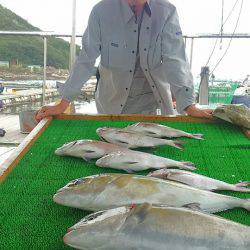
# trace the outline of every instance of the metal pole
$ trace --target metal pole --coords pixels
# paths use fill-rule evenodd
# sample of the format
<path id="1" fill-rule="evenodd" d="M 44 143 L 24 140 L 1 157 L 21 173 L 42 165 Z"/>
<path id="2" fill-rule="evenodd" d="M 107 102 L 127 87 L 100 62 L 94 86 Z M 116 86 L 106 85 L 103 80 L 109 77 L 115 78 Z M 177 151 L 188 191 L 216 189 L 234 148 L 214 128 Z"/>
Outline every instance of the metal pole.
<path id="1" fill-rule="evenodd" d="M 209 67 L 205 66 L 207 67 L 202 67 L 200 77 L 201 75 L 201 81 L 199 91 L 199 104 L 202 105 L 208 105 L 209 103 L 209 76 L 210 72 Z"/>
<path id="2" fill-rule="evenodd" d="M 44 69 L 43 80 L 42 95 L 42 105 L 45 105 L 45 94 L 46 82 L 47 68 L 46 70 L 47 64 L 47 37 L 42 38 L 44 39 Z"/>
<path id="3" fill-rule="evenodd" d="M 70 71 L 71 71 L 75 62 L 76 54 L 76 0 L 73 0 L 72 15 L 72 32 L 70 48 L 70 63 L 69 67 Z"/>
<path id="4" fill-rule="evenodd" d="M 193 56 L 194 41 L 194 38 L 192 38 L 191 41 L 191 46 L 190 59 L 190 69 L 192 70 Z"/>
<path id="5" fill-rule="evenodd" d="M 187 38 L 185 36 L 184 41 L 184 45 L 186 49 L 187 42 Z"/>

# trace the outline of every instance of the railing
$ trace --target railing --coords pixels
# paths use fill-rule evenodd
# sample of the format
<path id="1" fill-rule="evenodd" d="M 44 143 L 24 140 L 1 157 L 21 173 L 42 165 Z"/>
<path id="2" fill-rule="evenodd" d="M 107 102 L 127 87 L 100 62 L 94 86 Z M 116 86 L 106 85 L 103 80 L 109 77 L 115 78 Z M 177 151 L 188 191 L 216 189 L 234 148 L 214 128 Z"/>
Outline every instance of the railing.
<path id="1" fill-rule="evenodd" d="M 63 34 L 52 32 L 42 32 L 36 31 L 32 32 L 14 31 L 0 31 L 0 36 L 28 36 L 33 37 L 31 36 L 39 37 L 43 38 L 44 44 L 44 52 L 43 79 L 43 95 L 42 100 L 44 104 L 45 102 L 45 90 L 47 74 L 46 68 L 47 64 L 47 38 L 51 37 L 64 38 L 72 38 L 72 34 Z M 189 35 L 185 35 L 183 36 L 185 44 L 186 46 L 188 38 L 189 39 L 191 39 L 190 58 L 190 67 L 192 68 L 193 59 L 194 47 L 194 43 L 195 39 L 213 39 L 217 38 L 224 39 L 248 39 L 250 38 L 250 34 L 245 33 L 241 33 L 239 34 L 207 34 Z M 81 33 L 76 35 L 77 39 L 82 37 Z"/>

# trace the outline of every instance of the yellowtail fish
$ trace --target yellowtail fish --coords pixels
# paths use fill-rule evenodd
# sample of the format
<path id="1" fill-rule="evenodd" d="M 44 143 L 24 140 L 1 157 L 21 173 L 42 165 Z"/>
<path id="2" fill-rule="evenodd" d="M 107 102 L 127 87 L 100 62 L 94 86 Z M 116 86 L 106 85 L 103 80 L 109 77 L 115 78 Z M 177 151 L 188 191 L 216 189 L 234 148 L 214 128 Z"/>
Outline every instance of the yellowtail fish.
<path id="1" fill-rule="evenodd" d="M 155 206 L 145 203 L 145 204 L 122 207 L 98 212 L 87 216 L 74 226 L 70 228 L 64 238 L 64 243 L 71 247 L 84 250 L 129 250 L 162 250 L 166 249 L 175 250 L 220 250 L 224 249 L 231 250 L 250 250 L 250 227 L 239 224 L 219 217 L 188 209 L 159 206 Z"/>
<path id="2" fill-rule="evenodd" d="M 147 202 L 156 205 L 164 205 L 176 207 L 194 207 L 207 212 L 213 213 L 231 209 L 236 207 L 240 207 L 250 211 L 250 200 L 233 197 L 219 194 L 208 191 L 197 189 L 180 183 L 151 177 L 127 174 L 103 174 L 74 180 L 58 191 L 53 198 L 56 203 L 66 206 L 78 208 L 86 210 L 95 211 L 103 210 L 133 204 L 140 204 Z"/>

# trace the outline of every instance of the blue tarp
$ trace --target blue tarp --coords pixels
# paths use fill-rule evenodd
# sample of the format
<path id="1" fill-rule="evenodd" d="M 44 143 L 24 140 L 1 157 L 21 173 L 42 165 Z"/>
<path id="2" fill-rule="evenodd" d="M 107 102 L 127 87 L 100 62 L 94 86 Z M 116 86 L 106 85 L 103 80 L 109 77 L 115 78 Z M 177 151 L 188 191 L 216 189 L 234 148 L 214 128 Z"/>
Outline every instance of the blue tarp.
<path id="1" fill-rule="evenodd" d="M 232 104 L 245 104 L 249 109 L 250 107 L 250 96 L 248 95 L 244 95 L 246 96 L 233 96 Z"/>

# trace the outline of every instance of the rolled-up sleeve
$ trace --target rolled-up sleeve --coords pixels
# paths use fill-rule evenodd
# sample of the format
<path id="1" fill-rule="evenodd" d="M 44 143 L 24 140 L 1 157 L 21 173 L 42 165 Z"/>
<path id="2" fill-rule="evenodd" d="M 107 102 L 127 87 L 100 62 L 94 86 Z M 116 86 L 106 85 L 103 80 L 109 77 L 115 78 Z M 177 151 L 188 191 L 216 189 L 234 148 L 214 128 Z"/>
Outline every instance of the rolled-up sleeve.
<path id="1" fill-rule="evenodd" d="M 191 72 L 189 63 L 187 57 L 186 57 L 184 40 L 183 40 L 181 28 L 180 28 L 178 15 L 175 7 L 170 16 L 167 20 L 164 27 L 162 35 L 162 70 L 164 70 L 166 78 L 171 87 L 171 91 L 176 99 L 177 106 L 177 110 L 179 113 L 183 113 L 184 109 L 191 105 L 195 102 L 194 87 L 193 77 Z"/>
<path id="2" fill-rule="evenodd" d="M 93 73 L 94 69 L 95 62 L 97 58 L 100 54 L 101 49 L 100 34 L 100 24 L 99 20 L 93 9 L 90 15 L 87 28 L 83 36 L 82 41 L 82 49 L 75 63 L 71 73 L 65 84 L 59 90 L 59 94 L 60 92 L 62 98 L 71 102 L 79 95 L 82 87 L 84 83 L 86 83 Z"/>

